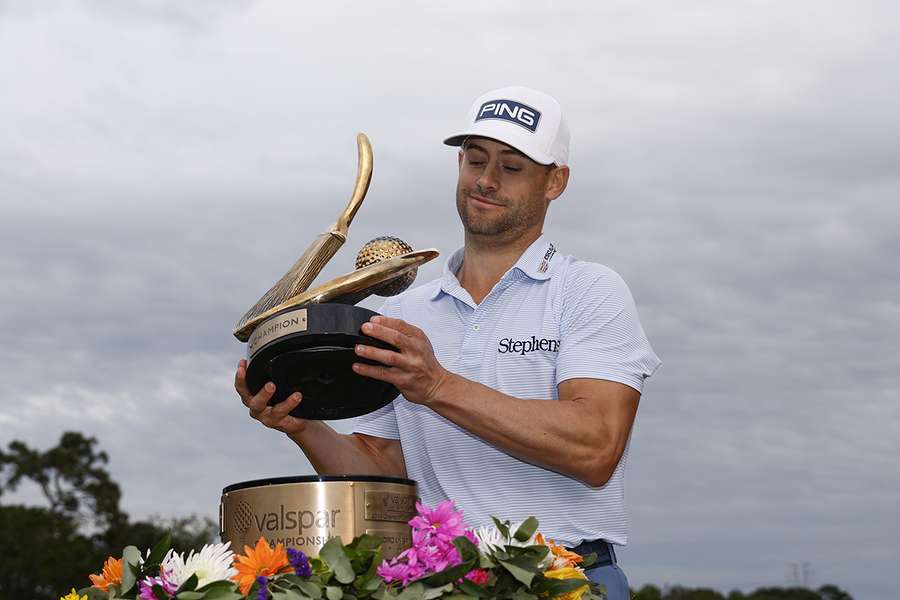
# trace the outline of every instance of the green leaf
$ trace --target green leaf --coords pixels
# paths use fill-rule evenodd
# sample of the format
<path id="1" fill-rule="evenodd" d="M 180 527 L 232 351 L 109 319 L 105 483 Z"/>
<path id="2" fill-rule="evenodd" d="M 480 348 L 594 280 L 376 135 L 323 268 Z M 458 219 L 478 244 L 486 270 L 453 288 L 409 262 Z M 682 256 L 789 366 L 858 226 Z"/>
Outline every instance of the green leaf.
<path id="1" fill-rule="evenodd" d="M 196 593 L 202 593 L 204 600 L 240 600 L 244 598 L 237 590 L 237 586 L 233 582 L 227 581 L 213 581 L 197 589 Z"/>
<path id="2" fill-rule="evenodd" d="M 492 516 L 492 519 L 499 532 L 508 540 L 510 538 L 509 527 L 510 524 L 509 521 L 500 522 L 497 518 Z"/>
<path id="3" fill-rule="evenodd" d="M 274 600 L 305 600 L 305 597 L 301 594 L 291 589 L 283 591 L 272 591 L 272 595 Z M 240 598 L 244 598 L 242 595 Z"/>
<path id="4" fill-rule="evenodd" d="M 415 582 L 404 588 L 401 593 L 397 595 L 397 600 L 424 600 L 425 586 L 420 582 Z"/>
<path id="5" fill-rule="evenodd" d="M 198 582 L 198 578 L 196 574 L 192 574 L 176 591 L 176 595 L 186 591 L 194 591 L 196 588 Z"/>
<path id="6" fill-rule="evenodd" d="M 356 576 L 353 570 L 353 566 L 344 551 L 344 547 L 340 537 L 334 537 L 327 541 L 319 552 L 319 556 L 328 566 L 334 573 L 335 579 L 342 583 L 352 583 Z"/>
<path id="7" fill-rule="evenodd" d="M 122 582 L 120 586 L 121 593 L 126 593 L 131 590 L 137 580 L 137 576 L 141 573 L 138 566 L 141 562 L 141 554 L 139 549 L 134 546 L 128 546 L 123 549 L 122 559 L 123 563 Z"/>
<path id="8" fill-rule="evenodd" d="M 178 600 L 201 600 L 205 598 L 205 594 L 201 592 L 193 591 L 182 591 L 184 592 L 177 593 L 175 597 Z"/>
<path id="9" fill-rule="evenodd" d="M 322 598 L 322 586 L 309 581 L 301 581 L 298 585 L 298 587 L 303 594 L 314 600 L 318 600 Z"/>
<path id="10" fill-rule="evenodd" d="M 460 554 L 461 559 L 465 562 L 474 561 L 480 555 L 477 547 L 474 543 L 464 536 L 458 536 L 453 541 L 454 546 L 456 547 Z"/>
<path id="11" fill-rule="evenodd" d="M 489 554 L 479 554 L 478 567 L 485 569 L 491 569 L 497 565 L 496 560 L 495 562 L 494 557 Z"/>
<path id="12" fill-rule="evenodd" d="M 108 594 L 104 592 L 98 588 L 91 586 L 84 588 L 80 589 L 77 593 L 79 597 L 83 596 L 87 596 L 88 600 L 107 600 Z"/>
<path id="13" fill-rule="evenodd" d="M 464 563 L 448 568 L 442 571 L 421 579 L 421 582 L 430 587 L 440 587 L 463 577 L 471 570 L 471 564 Z"/>
<path id="14" fill-rule="evenodd" d="M 343 591 L 341 587 L 337 586 L 326 586 L 326 595 L 328 600 L 340 600 L 343 596 Z"/>
<path id="15" fill-rule="evenodd" d="M 161 585 L 157 584 L 153 584 L 152 589 L 153 595 L 159 600 L 169 600 L 169 596 Z"/>
<path id="16" fill-rule="evenodd" d="M 368 534 L 364 534 L 354 539 L 353 546 L 358 552 L 374 552 L 382 546 L 384 540 L 379 536 L 375 536 Z"/>
<path id="17" fill-rule="evenodd" d="M 520 542 L 526 542 L 533 536 L 538 526 L 538 521 L 534 516 L 530 516 L 519 526 L 514 535 L 515 539 Z"/>
<path id="18" fill-rule="evenodd" d="M 517 580 L 525 585 L 529 588 L 536 574 L 537 569 L 532 564 L 523 564 L 522 560 L 511 559 L 513 560 L 500 561 L 500 565 Z"/>
<path id="19" fill-rule="evenodd" d="M 222 580 L 217 580 L 206 584 L 203 586 L 196 589 L 199 592 L 209 592 L 223 590 L 233 591 L 237 588 L 236 584 L 230 581 Z"/>
<path id="20" fill-rule="evenodd" d="M 331 538 L 319 551 L 319 556 L 328 566 L 333 572 L 335 577 L 340 583 L 347 584 L 351 583 L 355 578 L 355 574 L 350 561 L 344 551 L 340 536 Z"/>
<path id="21" fill-rule="evenodd" d="M 582 556 L 583 562 L 579 566 L 584 569 L 590 568 L 593 565 L 598 561 L 598 557 L 595 551 Z"/>
<path id="22" fill-rule="evenodd" d="M 452 591 L 454 586 L 453 583 L 449 583 L 443 586 L 427 588 L 424 593 L 424 600 L 433 600 L 443 595 L 444 593 Z"/>
<path id="23" fill-rule="evenodd" d="M 457 584 L 460 591 L 466 595 L 471 597 L 486 598 L 491 596 L 487 589 L 468 580 L 464 580 Z M 444 600 L 448 600 L 453 596 L 449 596 Z"/>
<path id="24" fill-rule="evenodd" d="M 123 562 L 134 565 L 139 565 L 141 562 L 141 552 L 137 547 L 133 546 L 128 546 L 124 548 L 122 556 Z"/>
<path id="25" fill-rule="evenodd" d="M 145 563 L 148 565 L 159 565 L 165 556 L 165 555 L 171 547 L 171 531 L 167 531 L 163 538 L 153 547 Z"/>
<path id="26" fill-rule="evenodd" d="M 376 600 L 384 600 L 384 598 L 388 596 L 388 591 L 386 586 L 381 586 L 370 596 Z"/>
<path id="27" fill-rule="evenodd" d="M 124 557 L 123 558 L 122 581 L 120 586 L 120 591 L 123 593 L 130 591 L 134 586 L 140 574 L 140 568 L 135 564 L 126 561 Z"/>
<path id="28" fill-rule="evenodd" d="M 536 577 L 531 589 L 539 595 L 547 595 L 551 597 L 556 597 L 581 588 L 589 586 L 591 582 L 588 580 L 576 577 L 564 579 L 549 578 L 541 574 Z"/>

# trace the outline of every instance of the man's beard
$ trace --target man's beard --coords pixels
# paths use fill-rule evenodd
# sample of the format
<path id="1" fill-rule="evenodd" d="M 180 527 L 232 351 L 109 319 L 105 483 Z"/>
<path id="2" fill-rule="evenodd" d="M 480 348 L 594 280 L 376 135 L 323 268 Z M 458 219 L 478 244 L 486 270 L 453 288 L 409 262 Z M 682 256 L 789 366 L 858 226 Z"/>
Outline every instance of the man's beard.
<path id="1" fill-rule="evenodd" d="M 485 235 L 495 235 L 517 231 L 523 231 L 542 218 L 536 201 L 515 202 L 504 196 L 486 193 L 479 189 L 457 188 L 457 210 L 465 230 L 470 234 Z M 487 215 L 469 207 L 469 197 L 472 193 L 491 201 L 495 201 L 502 206 L 495 215 Z"/>

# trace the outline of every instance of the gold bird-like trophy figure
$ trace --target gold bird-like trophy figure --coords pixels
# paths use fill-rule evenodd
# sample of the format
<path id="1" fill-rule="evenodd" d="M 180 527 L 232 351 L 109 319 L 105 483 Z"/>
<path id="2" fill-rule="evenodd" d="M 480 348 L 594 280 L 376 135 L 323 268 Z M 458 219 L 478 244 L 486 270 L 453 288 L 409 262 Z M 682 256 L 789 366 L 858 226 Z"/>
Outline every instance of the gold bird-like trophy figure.
<path id="1" fill-rule="evenodd" d="M 375 238 L 363 246 L 356 259 L 356 270 L 310 289 L 312 282 L 347 239 L 349 227 L 365 196 L 372 176 L 373 157 L 369 139 L 361 132 L 357 137 L 359 159 L 356 182 L 350 200 L 333 227 L 318 236 L 289 270 L 236 324 L 233 332 L 236 338 L 247 343 L 247 386 L 254 395 L 270 380 L 277 388 L 269 404 L 276 404 L 299 390 L 304 400 L 290 413 L 296 417 L 320 420 L 342 419 L 362 415 L 388 404 L 400 393 L 393 385 L 356 374 L 352 369 L 353 362 L 371 362 L 356 355 L 354 350 L 356 343 L 391 349 L 389 344 L 361 334 L 360 326 L 378 313 L 354 305 L 372 294 L 387 296 L 398 294 L 412 284 L 418 267 L 439 255 L 434 248 L 416 251 L 400 239 L 387 236 Z"/>

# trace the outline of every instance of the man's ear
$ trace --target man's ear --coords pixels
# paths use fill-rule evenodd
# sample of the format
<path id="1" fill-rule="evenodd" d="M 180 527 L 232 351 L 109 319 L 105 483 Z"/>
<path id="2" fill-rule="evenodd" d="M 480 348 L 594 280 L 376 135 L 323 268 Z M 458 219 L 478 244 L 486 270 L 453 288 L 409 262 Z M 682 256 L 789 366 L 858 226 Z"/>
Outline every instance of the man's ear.
<path id="1" fill-rule="evenodd" d="M 461 147 L 458 153 L 458 167 L 461 168 L 461 165 L 464 157 L 464 153 Z"/>
<path id="2" fill-rule="evenodd" d="M 569 179 L 570 171 L 568 166 L 560 166 L 554 168 L 548 177 L 546 191 L 545 195 L 548 201 L 552 201 L 561 195 L 565 191 Z"/>

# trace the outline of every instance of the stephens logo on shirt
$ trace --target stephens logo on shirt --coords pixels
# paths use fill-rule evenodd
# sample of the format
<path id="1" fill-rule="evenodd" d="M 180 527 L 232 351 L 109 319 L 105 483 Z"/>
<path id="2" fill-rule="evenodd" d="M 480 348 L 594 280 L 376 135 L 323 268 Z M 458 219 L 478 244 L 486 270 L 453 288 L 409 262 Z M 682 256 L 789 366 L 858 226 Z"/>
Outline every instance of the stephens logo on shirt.
<path id="1" fill-rule="evenodd" d="M 498 353 L 503 354 L 511 353 L 518 354 L 523 356 L 527 353 L 538 351 L 555 352 L 559 352 L 560 341 L 546 338 L 539 339 L 532 335 L 530 339 L 520 340 L 515 340 L 511 338 L 502 338 L 499 342 L 498 349 Z"/>

